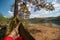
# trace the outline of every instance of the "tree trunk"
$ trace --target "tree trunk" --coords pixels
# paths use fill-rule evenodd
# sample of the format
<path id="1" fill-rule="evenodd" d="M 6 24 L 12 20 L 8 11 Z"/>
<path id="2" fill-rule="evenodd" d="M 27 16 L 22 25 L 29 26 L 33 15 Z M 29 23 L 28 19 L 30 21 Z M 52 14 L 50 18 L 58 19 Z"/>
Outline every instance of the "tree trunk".
<path id="1" fill-rule="evenodd" d="M 21 22 L 19 27 L 18 31 L 19 29 L 19 33 L 23 38 L 23 40 L 35 40 L 30 34 L 27 30 L 27 28 L 26 30 Z"/>
<path id="2" fill-rule="evenodd" d="M 19 1 L 15 0 L 15 4 L 14 7 L 15 5 L 14 10 L 14 19 L 18 13 L 18 2 Z"/>

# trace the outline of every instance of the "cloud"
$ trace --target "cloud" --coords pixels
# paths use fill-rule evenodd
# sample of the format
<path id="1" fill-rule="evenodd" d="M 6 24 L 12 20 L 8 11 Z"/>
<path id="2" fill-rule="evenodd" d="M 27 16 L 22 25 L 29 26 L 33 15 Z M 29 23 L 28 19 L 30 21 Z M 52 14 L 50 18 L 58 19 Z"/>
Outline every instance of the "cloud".
<path id="1" fill-rule="evenodd" d="M 3 16 L 6 18 L 7 18 L 7 16 Z"/>
<path id="2" fill-rule="evenodd" d="M 58 3 L 57 3 L 53 6 L 55 7 L 55 11 L 56 11 L 60 10 L 60 4 Z"/>
<path id="3" fill-rule="evenodd" d="M 8 12 L 8 17 L 12 17 L 13 16 L 13 12 L 9 11 Z"/>
<path id="4" fill-rule="evenodd" d="M 31 13 L 30 18 L 39 17 L 41 15 L 34 13 L 36 14 L 32 14 Z"/>
<path id="5" fill-rule="evenodd" d="M 56 0 L 57 3 L 60 3 L 60 0 Z"/>
<path id="6" fill-rule="evenodd" d="M 5 18 L 9 18 L 13 16 L 13 12 L 10 11 L 9 10 L 7 15 L 4 15 Z"/>
<path id="7" fill-rule="evenodd" d="M 31 3 L 27 3 L 28 10 L 31 11 L 32 4 Z"/>
<path id="8" fill-rule="evenodd" d="M 47 14 L 51 12 L 44 10 L 46 9 L 42 9 L 38 12 L 42 14 Z"/>
<path id="9" fill-rule="evenodd" d="M 58 1 L 57 0 L 53 0 L 52 3 L 53 5 L 54 3 L 55 10 L 53 11 L 46 11 L 45 9 L 41 9 L 41 10 L 36 12 L 32 12 L 30 18 L 39 17 L 56 17 L 60 15 L 60 10 L 59 12 L 60 8 L 60 4 L 56 2 Z"/>
<path id="10" fill-rule="evenodd" d="M 58 0 L 53 0 L 52 3 L 53 5 L 54 3 L 55 10 L 53 11 L 47 11 L 44 9 L 39 10 L 41 11 L 34 12 L 32 7 L 31 9 L 32 4 L 28 3 L 27 6 L 29 10 L 31 13 L 30 18 L 39 17 L 48 17 L 59 16 L 59 12 L 58 12 L 60 9 L 60 2 L 59 4 Z M 8 17 L 9 17 L 13 16 L 13 12 L 9 11 L 8 12 Z M 20 8 L 20 6 L 18 6 L 18 11 Z M 17 4 L 20 5 L 20 4 L 21 3 Z M 5 15 L 5 17 L 6 17 L 6 16 Z M 59 0 L 59 1 L 60 1 L 60 0 Z"/>
<path id="11" fill-rule="evenodd" d="M 20 8 L 22 7 L 18 6 L 18 10 L 20 10 Z"/>

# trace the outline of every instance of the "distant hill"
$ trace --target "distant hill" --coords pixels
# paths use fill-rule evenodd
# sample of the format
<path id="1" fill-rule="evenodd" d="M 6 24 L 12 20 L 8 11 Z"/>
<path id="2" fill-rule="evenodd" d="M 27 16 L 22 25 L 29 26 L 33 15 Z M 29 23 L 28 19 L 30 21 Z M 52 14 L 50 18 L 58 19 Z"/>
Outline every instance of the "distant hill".
<path id="1" fill-rule="evenodd" d="M 56 17 L 52 17 L 44 18 L 32 18 L 28 20 L 32 23 L 54 23 L 60 25 L 60 16 Z"/>
<path id="2" fill-rule="evenodd" d="M 55 23 L 56 24 L 60 25 L 60 16 L 56 17 L 56 18 L 51 20 L 51 22 Z"/>

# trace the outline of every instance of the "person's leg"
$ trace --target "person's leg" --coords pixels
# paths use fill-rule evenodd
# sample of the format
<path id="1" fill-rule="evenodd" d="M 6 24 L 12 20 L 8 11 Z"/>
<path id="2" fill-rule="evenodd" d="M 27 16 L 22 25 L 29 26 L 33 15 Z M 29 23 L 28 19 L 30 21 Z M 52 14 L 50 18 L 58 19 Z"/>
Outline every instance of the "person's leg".
<path id="1" fill-rule="evenodd" d="M 2 40 L 15 40 L 18 36 L 17 37 L 18 33 L 18 28 L 20 23 L 19 23 L 16 28 L 14 28 L 12 32 L 7 36 Z"/>

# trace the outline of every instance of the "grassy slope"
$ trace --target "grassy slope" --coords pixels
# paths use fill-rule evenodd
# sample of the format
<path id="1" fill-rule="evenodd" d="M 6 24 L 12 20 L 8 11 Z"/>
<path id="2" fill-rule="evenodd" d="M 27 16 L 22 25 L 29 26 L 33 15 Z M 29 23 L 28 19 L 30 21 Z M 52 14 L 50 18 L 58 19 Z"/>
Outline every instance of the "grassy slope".
<path id="1" fill-rule="evenodd" d="M 29 31 L 33 37 L 37 40 L 60 40 L 60 27 L 55 26 L 48 24 L 30 24 L 30 26 L 28 28 Z"/>
<path id="2" fill-rule="evenodd" d="M 32 23 L 52 23 L 60 25 L 60 15 L 59 17 L 55 17 L 43 18 L 34 18 L 28 20 Z"/>

